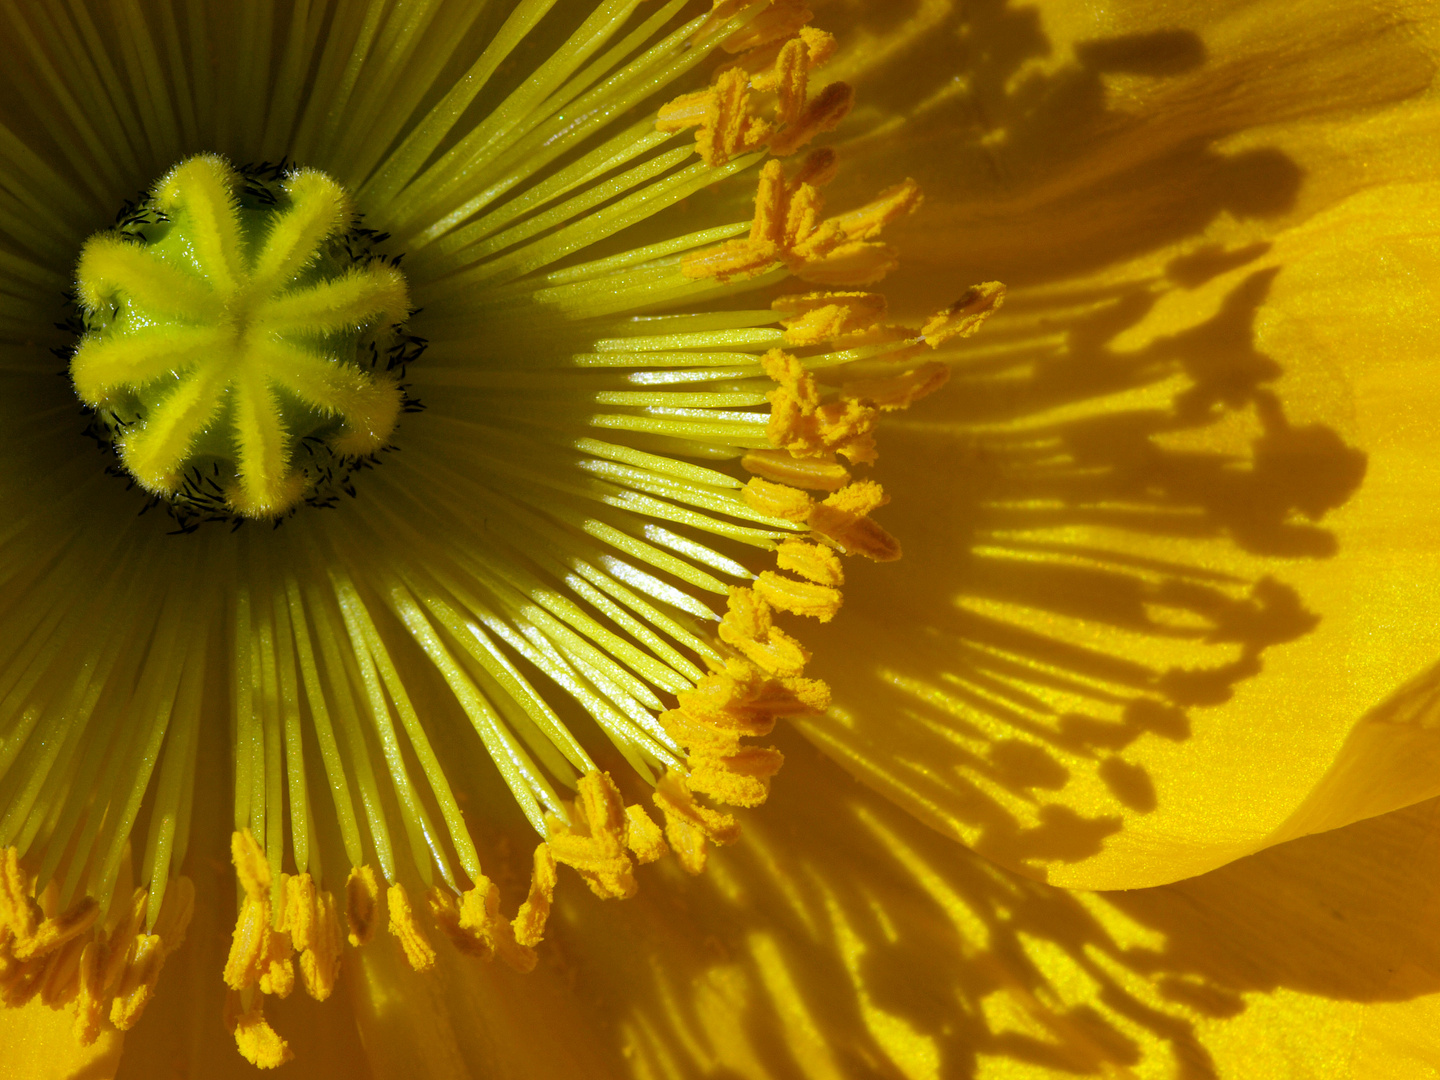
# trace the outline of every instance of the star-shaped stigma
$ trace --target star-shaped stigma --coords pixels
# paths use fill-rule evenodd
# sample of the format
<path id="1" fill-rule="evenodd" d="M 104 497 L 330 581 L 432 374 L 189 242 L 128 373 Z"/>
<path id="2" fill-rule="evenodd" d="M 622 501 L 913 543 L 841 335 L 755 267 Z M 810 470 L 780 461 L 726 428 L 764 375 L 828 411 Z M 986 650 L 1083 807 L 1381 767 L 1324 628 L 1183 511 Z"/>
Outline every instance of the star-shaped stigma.
<path id="1" fill-rule="evenodd" d="M 386 446 L 405 400 L 401 388 L 365 354 L 364 337 L 396 328 L 409 313 L 406 284 L 398 269 L 379 258 L 351 261 L 335 240 L 351 228 L 354 214 L 348 194 L 333 178 L 310 168 L 285 174 L 273 205 L 244 199 L 244 177 L 223 158 L 203 154 L 180 163 L 158 182 L 148 202 L 156 223 L 142 233 L 102 233 L 87 241 L 79 261 L 77 293 L 88 327 L 70 363 L 79 397 L 110 420 L 121 462 L 142 488 L 162 497 L 175 496 L 197 465 L 238 517 L 277 518 L 303 499 L 314 478 L 294 461 L 301 440 L 319 441 L 341 459 L 356 459 Z"/>

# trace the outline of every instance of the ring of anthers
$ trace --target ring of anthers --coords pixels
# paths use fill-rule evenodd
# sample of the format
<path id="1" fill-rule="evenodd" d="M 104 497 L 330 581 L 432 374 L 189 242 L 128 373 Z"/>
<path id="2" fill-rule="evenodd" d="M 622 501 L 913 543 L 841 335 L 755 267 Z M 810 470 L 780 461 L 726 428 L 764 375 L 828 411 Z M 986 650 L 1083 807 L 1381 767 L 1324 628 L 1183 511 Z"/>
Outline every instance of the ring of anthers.
<path id="1" fill-rule="evenodd" d="M 829 621 L 841 607 L 842 554 L 884 561 L 899 558 L 899 544 L 869 516 L 888 501 L 879 483 L 851 476 L 851 467 L 873 463 L 879 415 L 904 408 L 945 383 L 949 367 L 937 361 L 904 366 L 904 373 L 845 383 L 832 395 L 795 351 L 824 344 L 848 349 L 892 343 L 885 357 L 899 363 L 974 332 L 1004 299 L 1000 283 L 980 284 L 917 330 L 885 324 L 885 298 L 862 290 L 896 266 L 895 252 L 877 239 L 884 226 L 919 206 L 919 187 L 907 180 L 856 211 L 826 218 L 821 190 L 836 171 L 836 154 L 818 149 L 789 171 L 780 163 L 841 122 L 854 100 L 850 87 L 836 82 L 811 95 L 808 77 L 836 51 L 833 37 L 811 27 L 805 0 L 716 0 L 701 39 L 758 5 L 765 7 L 720 44 L 734 58 L 719 68 L 708 87 L 661 107 L 656 124 L 662 133 L 694 128 L 697 151 L 713 167 L 745 154 L 766 150 L 750 235 L 684 257 L 685 277 L 729 282 L 783 269 L 820 289 L 773 301 L 785 348 L 771 349 L 760 362 L 771 380 L 768 449 L 750 450 L 740 463 L 751 476 L 740 493 L 753 511 L 808 530 L 808 537 L 778 543 L 775 568 L 730 591 L 710 669 L 658 721 L 687 754 L 685 771 L 670 769 L 652 794 L 663 827 L 639 804 L 627 805 L 610 774 L 597 769 L 581 777 L 568 822 L 547 814 L 548 835 L 534 850 L 529 892 L 512 918 L 502 914 L 499 888 L 482 875 L 463 893 L 438 885 L 424 897 L 425 919 L 400 881 L 383 882 L 369 865 L 353 866 L 339 900 L 308 873 L 283 874 L 247 829 L 233 833 L 231 851 L 242 900 L 223 977 L 229 993 L 226 1020 L 244 1057 L 267 1068 L 289 1060 L 290 1048 L 264 1018 L 265 996 L 287 997 L 298 982 L 315 1000 L 327 999 L 336 984 L 344 945 L 364 946 L 383 923 L 417 972 L 432 969 L 438 957 L 424 923 L 437 927 L 461 953 L 532 970 L 553 899 L 559 863 L 570 867 L 602 898 L 630 897 L 637 889 L 634 868 L 673 852 L 686 872 L 702 872 L 710 845 L 734 842 L 740 829 L 734 815 L 702 804 L 696 796 L 743 808 L 761 804 L 783 759 L 779 750 L 749 741 L 767 737 L 778 719 L 822 712 L 830 703 L 827 685 L 802 674 L 811 654 L 774 620 L 778 612 Z M 50 1005 L 74 1004 L 79 1041 L 93 1042 L 104 1018 L 123 1030 L 132 1025 L 150 998 L 165 957 L 182 942 L 193 904 L 193 889 L 184 877 L 171 881 L 148 934 L 144 929 L 150 898 L 142 888 L 102 925 L 93 898 L 57 912 L 54 888 L 36 895 L 12 847 L 0 858 L 0 997 L 13 1006 L 37 996 Z"/>

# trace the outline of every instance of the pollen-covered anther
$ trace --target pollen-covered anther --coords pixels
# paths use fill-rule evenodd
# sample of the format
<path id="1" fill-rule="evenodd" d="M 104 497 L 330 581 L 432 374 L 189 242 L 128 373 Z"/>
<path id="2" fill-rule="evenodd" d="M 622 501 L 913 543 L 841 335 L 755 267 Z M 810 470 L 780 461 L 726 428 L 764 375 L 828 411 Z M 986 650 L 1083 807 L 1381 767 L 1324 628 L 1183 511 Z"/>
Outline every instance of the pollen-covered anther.
<path id="1" fill-rule="evenodd" d="M 10 846 L 0 852 L 0 932 L 5 940 L 23 948 L 35 935 L 43 914 L 31 895 L 32 882 L 19 861 L 18 848 Z"/>
<path id="2" fill-rule="evenodd" d="M 406 890 L 399 882 L 390 885 L 386 894 L 386 903 L 388 911 L 388 930 L 398 941 L 409 964 L 416 972 L 426 972 L 434 967 L 437 955 L 417 919 Z"/>
<path id="3" fill-rule="evenodd" d="M 815 618 L 822 622 L 829 622 L 841 607 L 842 599 L 840 591 L 832 586 L 806 581 L 802 581 L 771 571 L 764 571 L 755 582 L 753 591 L 774 609 Z"/>
<path id="4" fill-rule="evenodd" d="M 332 894 L 318 890 L 310 873 L 286 877 L 285 882 L 285 909 L 280 925 L 289 933 L 293 947 L 298 956 L 301 982 L 309 996 L 320 1001 L 326 1000 L 332 992 L 339 974 L 344 936 L 341 932 L 336 902 Z"/>
<path id="5" fill-rule="evenodd" d="M 517 941 L 516 929 L 500 912 L 500 891 L 490 880 L 482 876 L 459 897 L 444 887 L 436 886 L 427 896 L 428 905 L 437 924 L 461 954 L 488 961 L 498 956 L 516 971 L 527 972 L 534 968 L 537 958 L 531 945 L 538 944 L 542 937 L 554 885 L 554 860 L 548 860 L 548 878 L 538 883 L 532 878 L 531 894 L 516 921 L 528 920 L 531 940 Z M 542 859 L 537 848 L 536 865 L 538 878 Z"/>
<path id="6" fill-rule="evenodd" d="M 794 179 L 787 180 L 779 161 L 769 160 L 762 169 L 750 235 L 686 257 L 682 263 L 683 274 L 692 279 L 716 278 L 722 282 L 753 277 L 782 264 L 802 280 L 841 288 L 867 285 L 885 276 L 898 262 L 893 248 L 874 241 L 885 225 L 915 210 L 922 202 L 918 186 L 910 179 L 885 191 L 877 199 L 856 210 L 828 219 L 823 218 L 824 202 L 819 189 L 834 175 L 835 157 L 832 151 L 820 150 L 809 155 Z"/>
<path id="7" fill-rule="evenodd" d="M 941 388 L 949 380 L 950 370 L 949 365 L 932 360 L 900 374 L 846 382 L 840 388 L 841 399 L 865 404 L 885 412 L 901 410 Z"/>
<path id="8" fill-rule="evenodd" d="M 988 318 L 1004 304 L 1006 286 L 999 282 L 986 282 L 971 287 L 951 306 L 933 315 L 924 325 L 921 332 L 924 341 L 934 349 L 953 339 L 969 337 L 976 333 Z"/>
<path id="9" fill-rule="evenodd" d="M 726 612 L 719 625 L 718 633 L 721 640 L 732 647 L 763 672 L 774 677 L 792 677 L 800 675 L 810 658 L 809 652 L 795 639 L 773 624 L 770 605 L 749 587 L 731 587 Z"/>
<path id="10" fill-rule="evenodd" d="M 901 556 L 899 542 L 867 515 L 889 501 L 878 483 L 866 480 L 853 483 L 814 506 L 807 521 L 812 532 L 834 543 L 844 552 L 861 555 L 874 561 L 895 561 Z"/>
<path id="11" fill-rule="evenodd" d="M 541 941 L 549 914 L 557 881 L 557 868 L 552 850 L 547 843 L 541 843 L 534 848 L 532 875 L 528 893 L 510 927 L 515 939 L 521 947 L 532 948 Z"/>
<path id="12" fill-rule="evenodd" d="M 854 463 L 871 463 L 876 457 L 874 432 L 878 417 L 875 409 L 863 401 L 845 398 L 822 404 L 822 393 L 815 378 L 795 356 L 775 348 L 762 357 L 762 368 L 780 385 L 766 395 L 772 406 L 766 434 L 774 447 L 786 450 L 798 457 L 842 454 Z"/>
<path id="13" fill-rule="evenodd" d="M 130 923 L 124 930 L 135 930 L 127 939 L 113 940 L 107 950 L 112 959 L 123 956 L 119 971 L 108 976 L 107 992 L 112 995 L 108 1021 L 123 1032 L 133 1027 L 156 990 L 166 958 L 183 944 L 194 908 L 194 887 L 189 878 L 180 877 L 168 884 L 152 933 L 140 933 L 141 915 L 151 897 L 147 890 L 136 890 Z"/>
<path id="14" fill-rule="evenodd" d="M 622 797 L 608 773 L 595 770 L 580 778 L 577 797 L 573 805 L 574 824 L 567 824 L 554 815 L 547 815 L 549 846 L 555 860 L 578 871 L 596 895 L 602 898 L 624 898 L 633 895 L 638 887 L 633 874 L 632 861 L 626 853 L 625 843 L 628 827 Z"/>
<path id="15" fill-rule="evenodd" d="M 368 943 L 373 937 L 378 920 L 380 891 L 377 876 L 370 866 L 362 865 L 351 869 L 346 882 L 346 917 L 348 942 L 356 948 Z"/>
<path id="16" fill-rule="evenodd" d="M 784 756 L 777 748 L 745 746 L 734 753 L 722 756 L 691 754 L 686 761 L 690 771 L 688 782 L 691 789 L 728 805 L 752 808 L 763 804 L 768 798 L 770 781 L 783 765 Z"/>
<path id="17" fill-rule="evenodd" d="M 814 500 L 803 491 L 789 485 L 770 481 L 753 475 L 741 491 L 742 497 L 750 508 L 769 517 L 799 523 L 807 522 L 814 505 Z"/>
<path id="18" fill-rule="evenodd" d="M 808 145 L 817 135 L 834 130 L 854 106 L 854 90 L 843 82 L 830 83 L 811 99 L 808 94 L 810 69 L 815 66 L 814 54 L 807 40 L 798 37 L 785 43 L 781 49 L 771 72 L 756 77 L 752 84 L 759 90 L 773 89 L 777 95 L 777 113 L 778 129 L 769 141 L 770 151 L 778 157 L 788 157 Z"/>
<path id="19" fill-rule="evenodd" d="M 883 294 L 860 291 L 822 291 L 782 296 L 772 301 L 772 309 L 776 311 L 785 330 L 785 344 L 794 347 L 804 347 L 841 341 L 848 346 L 905 338 L 910 333 L 902 328 L 882 325 L 887 313 L 887 303 Z"/>
<path id="20" fill-rule="evenodd" d="M 657 130 L 670 133 L 697 126 L 696 147 L 703 160 L 710 166 L 724 165 L 734 156 L 752 152 L 766 145 L 774 130 L 771 123 L 751 113 L 752 97 L 749 77 L 743 70 L 732 70 L 721 73 L 714 84 L 705 90 L 685 95 L 663 106 L 657 114 Z"/>
<path id="21" fill-rule="evenodd" d="M 828 688 L 821 681 L 796 677 L 775 678 L 744 659 L 731 658 L 724 668 L 705 674 L 693 690 L 678 694 L 679 708 L 661 713 L 660 720 L 667 732 L 687 749 L 691 788 L 733 805 L 754 806 L 766 800 L 770 778 L 783 764 L 783 756 L 773 748 L 759 748 L 743 744 L 743 738 L 767 736 L 780 716 L 810 715 L 828 706 Z"/>
<path id="22" fill-rule="evenodd" d="M 77 295 L 86 312 L 87 330 L 70 363 L 76 392 L 106 422 L 125 468 L 145 491 L 183 503 L 202 466 L 233 514 L 251 518 L 276 518 L 288 512 L 316 481 L 295 460 L 301 439 L 329 445 L 341 459 L 372 453 L 388 443 L 405 400 L 395 380 L 374 366 L 364 349 L 385 337 L 410 311 L 406 284 L 396 267 L 379 260 L 355 264 L 332 250 L 332 242 L 350 226 L 354 213 L 344 188 L 317 170 L 295 170 L 276 189 L 284 205 L 252 207 L 242 201 L 243 177 L 222 158 L 205 154 L 176 165 L 155 187 L 150 208 L 162 215 L 138 235 L 101 234 L 86 242 L 78 266 Z"/>
<path id="23" fill-rule="evenodd" d="M 777 566 L 782 570 L 793 572 L 810 581 L 821 585 L 837 587 L 843 585 L 844 577 L 842 564 L 834 549 L 821 545 L 798 540 L 786 540 L 777 547 Z"/>
<path id="24" fill-rule="evenodd" d="M 247 1061 L 262 1069 L 275 1068 L 292 1060 L 294 1055 L 285 1039 L 278 1034 L 264 1018 L 263 1007 L 264 995 L 254 991 L 241 992 L 233 989 L 228 991 L 224 1016 L 225 1026 L 234 1036 L 238 1050 Z"/>
<path id="25" fill-rule="evenodd" d="M 165 956 L 164 945 L 159 935 L 142 935 L 133 938 L 126 957 L 119 984 L 115 991 L 110 1012 L 111 1023 L 119 1030 L 127 1030 L 134 1025 L 153 994 Z"/>
<path id="26" fill-rule="evenodd" d="M 110 999 L 105 995 L 103 976 L 106 954 L 106 946 L 102 941 L 92 940 L 86 944 L 82 951 L 78 968 L 76 1014 L 74 1033 L 78 1042 L 85 1046 L 92 1045 L 99 1037 L 106 1014 L 106 1007 Z"/>
<path id="27" fill-rule="evenodd" d="M 672 768 L 662 777 L 653 795 L 653 801 L 664 817 L 666 838 L 684 869 L 691 874 L 699 874 L 704 870 L 710 844 L 729 844 L 739 838 L 740 827 L 732 815 L 702 807 L 695 800 L 684 775 Z"/>
<path id="28" fill-rule="evenodd" d="M 21 961 L 48 954 L 87 932 L 95 923 L 99 914 L 99 905 L 92 897 L 83 897 L 62 914 L 44 918 L 33 924 L 33 929 L 27 936 L 15 935 L 11 948 L 14 958 Z"/>
<path id="29" fill-rule="evenodd" d="M 272 926 L 271 873 L 263 851 L 248 829 L 232 833 L 231 854 L 243 895 L 231 945 L 222 977 L 227 986 L 237 991 L 259 986 L 262 992 L 287 996 L 293 987 L 294 975 L 290 961 L 293 950 L 289 934 Z"/>
<path id="30" fill-rule="evenodd" d="M 633 854 L 638 863 L 647 864 L 656 861 L 665 855 L 668 851 L 661 829 L 639 804 L 632 804 L 626 807 L 627 826 L 626 835 L 626 846 Z"/>

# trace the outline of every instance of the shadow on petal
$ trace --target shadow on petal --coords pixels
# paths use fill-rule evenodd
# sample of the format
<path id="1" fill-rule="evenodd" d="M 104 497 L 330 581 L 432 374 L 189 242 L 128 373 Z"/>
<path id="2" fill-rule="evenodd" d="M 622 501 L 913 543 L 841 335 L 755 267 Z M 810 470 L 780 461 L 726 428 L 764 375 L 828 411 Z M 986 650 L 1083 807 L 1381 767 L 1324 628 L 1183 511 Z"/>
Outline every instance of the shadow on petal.
<path id="1" fill-rule="evenodd" d="M 1404 496 L 1403 454 L 1389 452 L 1399 399 L 1378 400 L 1346 358 L 1364 352 L 1364 336 L 1296 349 L 1271 328 L 1292 324 L 1297 282 L 1315 306 L 1317 245 L 1294 240 L 1332 213 L 1347 244 L 1379 243 L 1364 211 L 1344 217 L 1357 181 L 1340 153 L 1326 159 L 1296 134 L 1340 117 L 1383 117 L 1430 85 L 1435 64 L 1392 14 L 1350 13 L 1342 36 L 1332 27 L 1286 38 L 1240 11 L 1175 12 L 1180 25 L 1069 16 L 1051 6 L 911 4 L 913 21 L 863 13 L 852 35 L 875 42 L 871 67 L 858 71 L 875 131 L 848 146 L 861 162 L 884 145 L 886 171 L 913 169 L 933 194 L 904 247 L 913 257 L 889 293 L 942 303 L 971 279 L 1004 277 L 1013 287 L 1004 312 L 956 354 L 952 386 L 888 431 L 878 475 L 894 500 L 882 519 L 906 547 L 901 565 L 853 573 L 844 616 L 815 635 L 817 670 L 833 684 L 837 709 L 801 729 L 847 768 L 942 830 L 1016 870 L 1081 888 L 1144 885 L 1192 875 L 1305 829 L 1287 821 L 1342 751 L 1349 729 L 1399 681 L 1429 662 L 1423 636 L 1389 632 L 1388 600 L 1365 586 L 1379 567 L 1402 565 L 1373 546 L 1376 515 Z M 1339 272 L 1323 278 L 1331 304 L 1386 311 L 1382 287 L 1348 297 Z M 1359 799 L 1347 813 L 1307 814 L 1312 827 L 1330 827 L 1397 804 Z M 1434 590 L 1417 564 L 1400 570 L 1418 613 Z M 1376 757 L 1366 784 L 1384 786 Z M 1406 802 L 1433 793 L 1410 784 Z M 1440 754 L 1426 736 L 1423 761 Z"/>
<path id="2" fill-rule="evenodd" d="M 1256 1075 L 1264 1062 L 1313 1065 L 1316 1075 L 1347 1077 L 1351 1043 L 1364 1031 L 1379 1064 L 1396 1064 L 1404 1040 L 1389 1039 L 1398 1010 L 1425 1009 L 1440 989 L 1440 960 L 1429 930 L 1435 902 L 1436 805 L 1429 804 L 1263 853 L 1189 883 L 1122 894 L 1069 893 L 1020 878 L 954 846 L 863 788 L 848 788 L 833 767 L 799 744 L 787 747 L 791 780 L 747 826 L 747 841 L 718 855 L 701 879 L 648 880 L 634 900 L 608 905 L 564 889 L 556 963 L 618 1035 L 631 1075 L 646 1077 L 941 1077 L 1099 1075 L 1206 1077 Z"/>

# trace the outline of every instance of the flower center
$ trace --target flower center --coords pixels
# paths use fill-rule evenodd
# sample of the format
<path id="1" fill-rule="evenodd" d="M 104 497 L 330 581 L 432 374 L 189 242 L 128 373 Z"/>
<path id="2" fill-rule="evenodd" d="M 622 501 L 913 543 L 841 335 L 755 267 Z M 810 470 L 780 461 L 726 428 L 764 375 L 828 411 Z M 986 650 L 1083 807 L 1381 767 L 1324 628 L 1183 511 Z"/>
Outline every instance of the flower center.
<path id="1" fill-rule="evenodd" d="M 334 180 L 315 169 L 236 168 L 216 155 L 188 158 L 165 175 L 138 209 L 124 213 L 116 230 L 92 237 L 83 248 L 76 277 L 83 333 L 69 365 L 76 392 L 97 417 L 91 433 L 114 447 L 125 470 L 141 488 L 167 503 L 182 527 L 204 520 L 279 519 L 300 504 L 329 505 L 341 490 L 354 494 L 348 475 L 387 444 L 408 401 L 398 375 L 424 344 L 400 331 L 409 311 L 407 285 L 395 263 L 371 252 L 376 235 L 357 227 L 349 194 Z"/>

